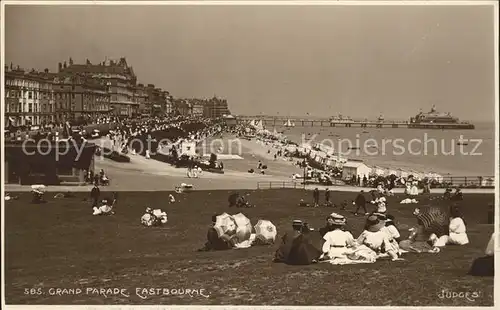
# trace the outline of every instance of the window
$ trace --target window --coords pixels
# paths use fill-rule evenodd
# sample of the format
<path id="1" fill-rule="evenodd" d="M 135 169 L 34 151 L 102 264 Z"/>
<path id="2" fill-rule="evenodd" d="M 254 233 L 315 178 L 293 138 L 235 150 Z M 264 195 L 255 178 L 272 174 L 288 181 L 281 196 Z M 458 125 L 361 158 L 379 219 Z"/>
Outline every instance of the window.
<path id="1" fill-rule="evenodd" d="M 33 98 L 33 94 L 30 90 L 28 93 L 28 99 L 32 99 Z"/>
<path id="2" fill-rule="evenodd" d="M 28 112 L 33 112 L 32 109 L 32 105 L 33 104 L 29 103 L 28 108 Z"/>

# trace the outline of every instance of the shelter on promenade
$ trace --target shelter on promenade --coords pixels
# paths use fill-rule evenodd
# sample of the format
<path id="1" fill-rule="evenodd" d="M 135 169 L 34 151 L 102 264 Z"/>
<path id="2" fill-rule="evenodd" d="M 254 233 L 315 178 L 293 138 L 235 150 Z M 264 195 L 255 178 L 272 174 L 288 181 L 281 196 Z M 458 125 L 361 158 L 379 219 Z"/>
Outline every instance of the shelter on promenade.
<path id="1" fill-rule="evenodd" d="M 24 185 L 38 184 L 55 185 L 63 183 L 82 184 L 85 182 L 85 170 L 95 171 L 94 164 L 95 144 L 84 142 L 74 142 L 74 140 L 53 142 L 46 141 L 36 143 L 35 141 L 25 142 L 18 141 L 5 143 L 4 174 L 6 183 L 16 183 Z"/>
<path id="2" fill-rule="evenodd" d="M 235 116 L 231 115 L 225 115 L 224 114 L 223 119 L 225 123 L 228 127 L 233 127 L 237 126 L 238 122 L 238 120 Z"/>

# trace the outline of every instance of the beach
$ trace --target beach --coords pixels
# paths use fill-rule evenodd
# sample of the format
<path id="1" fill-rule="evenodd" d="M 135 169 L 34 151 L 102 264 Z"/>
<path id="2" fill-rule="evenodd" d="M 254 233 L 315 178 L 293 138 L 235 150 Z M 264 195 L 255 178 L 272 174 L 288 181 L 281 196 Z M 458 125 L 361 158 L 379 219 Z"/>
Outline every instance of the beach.
<path id="1" fill-rule="evenodd" d="M 170 164 L 136 155 L 129 154 L 130 162 L 124 163 L 116 162 L 101 156 L 95 156 L 95 171 L 104 170 L 111 180 L 111 184 L 105 188 L 109 191 L 169 191 L 183 183 L 192 184 L 196 190 L 252 190 L 257 189 L 258 182 L 261 188 L 270 188 L 291 187 L 304 188 L 300 178 L 294 182 L 290 176 L 295 173 L 302 175 L 302 169 L 294 165 L 294 161 L 283 160 L 280 156 L 274 161 L 274 155 L 277 150 L 271 144 L 267 145 L 257 140 L 236 139 L 233 135 L 226 134 L 221 137 L 209 137 L 200 152 L 207 154 L 211 151 L 218 152 L 219 157 L 225 157 L 224 155 L 239 155 L 226 157 L 239 158 L 222 160 L 224 165 L 224 174 L 204 172 L 197 178 L 188 178 L 186 168 L 176 168 Z M 306 191 L 318 187 L 321 191 L 328 187 L 332 191 L 341 191 L 356 192 L 364 188 L 348 186 L 322 186 L 314 184 L 305 186 Z M 46 190 L 59 192 L 70 191 L 90 191 L 91 185 L 84 186 L 48 186 Z M 31 187 L 15 184 L 5 184 L 5 192 L 29 191 Z M 257 170 L 259 160 L 268 167 L 266 174 L 254 173 L 248 173 L 249 169 Z M 105 137 L 88 141 L 111 149 L 110 141 Z M 493 193 L 494 189 L 463 189 L 463 193 Z M 432 189 L 432 193 L 442 193 L 444 189 Z M 404 192 L 404 188 L 395 188 L 395 193 Z M 218 143 L 212 143 L 213 151 L 210 147 L 212 140 Z M 366 191 L 371 190 L 364 187 Z"/>
<path id="2" fill-rule="evenodd" d="M 340 149 L 341 155 L 350 159 L 360 159 L 370 166 L 378 166 L 396 169 L 400 168 L 422 172 L 434 172 L 442 175 L 465 176 L 493 176 L 495 172 L 495 128 L 494 123 L 478 123 L 475 130 L 429 130 L 398 128 L 364 128 L 326 127 L 300 127 L 288 128 L 276 125 L 276 130 L 281 131 L 291 140 L 299 144 L 304 143 L 322 143 L 327 146 L 333 146 L 335 150 Z M 461 138 L 468 141 L 468 145 L 464 145 L 462 151 L 457 143 Z M 398 144 L 405 148 L 404 152 L 393 144 L 396 139 L 401 139 Z M 349 140 L 353 146 L 360 146 L 360 150 L 348 150 Z M 375 145 L 378 147 L 369 147 L 365 151 L 363 146 Z M 273 130 L 274 126 L 266 126 L 266 129 Z M 374 141 L 365 142 L 369 139 L 374 139 Z M 382 147 L 385 140 L 386 144 Z"/>

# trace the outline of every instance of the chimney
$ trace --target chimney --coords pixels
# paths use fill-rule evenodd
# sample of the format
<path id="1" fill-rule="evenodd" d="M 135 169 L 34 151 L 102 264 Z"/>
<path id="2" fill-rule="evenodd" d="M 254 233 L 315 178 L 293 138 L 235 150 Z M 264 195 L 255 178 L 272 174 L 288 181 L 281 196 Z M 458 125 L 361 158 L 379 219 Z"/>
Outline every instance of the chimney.
<path id="1" fill-rule="evenodd" d="M 63 71 L 62 70 L 62 63 L 60 62 L 59 61 L 58 66 L 59 72 Z"/>
<path id="2" fill-rule="evenodd" d="M 66 60 L 63 65 L 63 68 L 66 69 L 67 67 L 67 65 Z"/>
<path id="3" fill-rule="evenodd" d="M 73 65 L 73 60 L 70 56 L 69 60 L 69 64 L 70 66 Z"/>
<path id="4" fill-rule="evenodd" d="M 47 68 L 45 68 L 44 71 L 45 73 L 49 73 L 49 69 Z"/>

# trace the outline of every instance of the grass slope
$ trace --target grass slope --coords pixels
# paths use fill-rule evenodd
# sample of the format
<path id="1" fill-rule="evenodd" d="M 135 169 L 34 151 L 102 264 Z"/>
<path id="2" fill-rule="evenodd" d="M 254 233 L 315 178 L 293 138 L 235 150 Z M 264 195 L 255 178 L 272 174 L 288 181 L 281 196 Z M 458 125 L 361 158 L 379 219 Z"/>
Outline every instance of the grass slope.
<path id="1" fill-rule="evenodd" d="M 463 247 L 447 247 L 439 254 L 405 254 L 406 261 L 393 263 L 385 260 L 365 265 L 335 266 L 325 263 L 300 267 L 272 263 L 273 254 L 278 245 L 219 252 L 194 252 L 205 243 L 206 230 L 214 213 L 228 211 L 227 202 L 229 191 L 195 192 L 177 195 L 178 201 L 169 206 L 166 192 L 120 192 L 116 216 L 104 217 L 93 217 L 89 203 L 82 200 L 88 194 L 78 193 L 75 198 L 49 199 L 49 203 L 42 205 L 30 205 L 31 194 L 22 193 L 19 200 L 6 202 L 6 303 L 11 304 L 258 304 L 281 305 L 346 305 L 479 306 L 491 306 L 493 302 L 493 278 L 478 278 L 465 275 L 473 259 L 482 255 L 494 227 L 486 224 L 487 205 L 493 202 L 493 195 L 479 194 L 467 194 L 462 204 L 468 224 L 468 232 L 471 244 Z M 232 209 L 232 214 L 242 210 L 255 224 L 258 219 L 270 219 L 278 228 L 279 236 L 289 229 L 293 219 L 301 219 L 309 222 L 313 228 L 323 226 L 326 215 L 335 210 L 330 208 L 303 208 L 296 205 L 301 198 L 311 199 L 310 194 L 300 190 L 247 191 L 249 201 L 257 205 L 254 209 Z M 140 218 L 146 206 L 163 208 L 168 212 L 169 222 L 165 227 L 147 228 L 140 225 Z M 388 198 L 388 209 L 402 226 L 416 224 L 412 212 L 416 205 L 399 205 L 402 196 Z M 197 295 L 176 295 L 148 296 L 145 300 L 137 296 L 136 288 L 205 289 L 208 298 Z M 129 296 L 88 294 L 85 288 L 124 288 Z M 478 292 L 479 296 L 472 301 L 462 298 L 440 298 L 440 293 L 446 289 L 455 292 Z M 358 237 L 364 223 L 364 217 L 354 217 L 350 212 L 344 211 L 354 236 Z M 51 295 L 51 288 L 81 288 L 84 292 L 77 294 Z M 335 203 L 354 198 L 355 193 L 332 192 L 332 198 Z M 25 289 L 35 288 L 34 294 L 25 294 Z M 420 206 L 429 203 L 428 199 L 421 198 Z M 432 203 L 445 205 L 446 202 L 433 200 Z M 408 231 L 401 229 L 404 237 Z"/>

